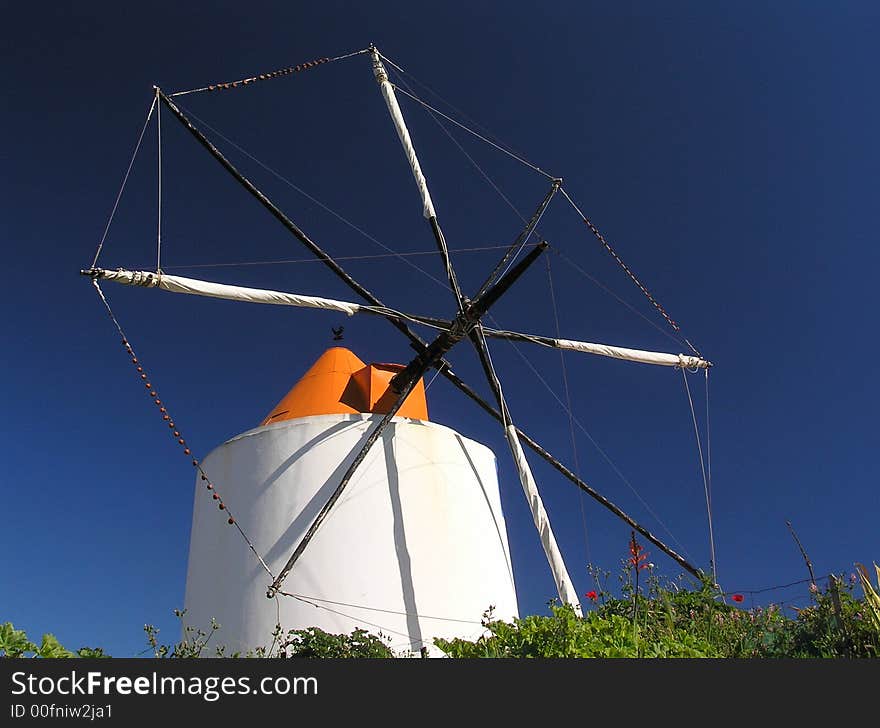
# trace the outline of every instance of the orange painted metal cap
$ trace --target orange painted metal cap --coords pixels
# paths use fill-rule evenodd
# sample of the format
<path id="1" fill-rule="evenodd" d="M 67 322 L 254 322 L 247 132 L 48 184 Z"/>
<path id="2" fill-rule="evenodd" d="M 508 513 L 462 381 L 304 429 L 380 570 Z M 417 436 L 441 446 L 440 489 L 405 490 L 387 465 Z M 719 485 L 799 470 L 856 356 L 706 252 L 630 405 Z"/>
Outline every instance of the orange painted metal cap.
<path id="1" fill-rule="evenodd" d="M 370 413 L 383 414 L 390 410 L 398 396 L 390 387 L 391 378 L 404 367 L 398 364 L 365 364 L 354 353 L 343 347 L 333 347 L 324 352 L 306 373 L 278 403 L 260 424 L 266 425 L 307 416 L 330 414 Z M 397 416 L 424 420 L 428 420 L 424 382 L 420 380 L 398 411 Z"/>

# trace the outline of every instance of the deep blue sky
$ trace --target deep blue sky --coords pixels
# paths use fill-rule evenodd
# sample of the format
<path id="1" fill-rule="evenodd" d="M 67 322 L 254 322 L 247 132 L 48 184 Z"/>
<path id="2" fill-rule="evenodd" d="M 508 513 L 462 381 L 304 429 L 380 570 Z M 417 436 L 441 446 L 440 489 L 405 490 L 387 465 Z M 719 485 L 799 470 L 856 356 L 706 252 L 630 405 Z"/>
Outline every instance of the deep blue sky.
<path id="1" fill-rule="evenodd" d="M 155 415 L 92 289 L 76 272 L 91 262 L 156 84 L 172 92 L 365 48 L 370 42 L 504 142 L 555 174 L 706 356 L 716 363 L 711 380 L 713 507 L 719 580 L 727 591 L 744 591 L 801 580 L 807 572 L 784 522 L 791 519 L 820 576 L 879 558 L 877 469 L 876 202 L 880 115 L 876 84 L 880 11 L 874 3 L 517 3 L 248 4 L 51 4 L 34 11 L 6 8 L 3 47 L 2 235 L 4 255 L 2 370 L 4 383 L 0 616 L 36 635 L 53 630 L 68 645 L 101 645 L 120 657 L 143 649 L 142 624 L 157 624 L 168 641 L 178 637 L 172 609 L 182 606 L 193 491 L 193 471 Z M 257 423 L 330 342 L 330 326 L 345 323 L 347 344 L 364 360 L 407 361 L 411 354 L 403 337 L 382 321 L 179 297 L 105 284 L 105 290 L 158 389 L 198 455 Z M 397 252 L 434 249 L 414 188 L 365 56 L 244 89 L 182 97 L 185 108 Z M 633 487 L 628 487 L 580 430 L 576 442 L 581 472 L 597 489 L 708 569 L 709 550 L 703 490 L 687 401 L 680 372 L 572 354 L 565 356 L 576 416 Z M 315 263 L 199 270 L 178 265 L 309 257 L 305 251 L 225 174 L 166 112 L 163 116 L 163 262 L 170 273 L 354 299 L 335 278 Z M 516 235 L 519 221 L 424 111 L 402 99 L 451 249 L 500 244 Z M 555 590 L 496 424 L 439 378 L 428 391 L 432 418 L 488 444 L 497 453 L 522 614 L 542 612 Z M 549 253 L 563 337 L 677 352 L 681 348 L 555 255 Z M 586 499 L 587 550 L 576 489 L 531 458 L 578 591 L 590 589 L 587 560 L 615 573 L 626 552 L 629 528 Z M 149 267 L 156 258 L 155 127 L 150 127 L 102 256 L 105 266 Z M 498 341 L 491 348 L 517 423 L 568 462 L 573 460 L 567 416 L 513 348 Z M 540 228 L 550 244 L 663 329 L 665 324 L 559 197 Z M 381 249 L 218 140 L 218 145 L 329 252 L 338 256 L 381 254 Z M 349 262 L 349 270 L 390 304 L 418 312 L 448 316 L 452 297 L 428 277 L 395 259 Z M 539 263 L 496 308 L 493 315 L 504 327 L 555 334 L 546 265 Z M 531 211 L 546 189 L 545 180 L 456 130 L 454 136 L 523 212 Z M 474 290 L 499 253 L 452 253 L 465 290 Z M 563 396 L 558 353 L 519 346 L 554 391 Z M 451 356 L 460 374 L 486 391 L 472 353 L 463 346 Z M 802 586 L 754 595 L 754 603 L 808 601 Z M 658 572 L 674 578 L 682 570 L 649 545 Z M 702 426 L 705 402 L 702 377 L 689 378 Z M 408 259 L 442 280 L 436 256 Z"/>

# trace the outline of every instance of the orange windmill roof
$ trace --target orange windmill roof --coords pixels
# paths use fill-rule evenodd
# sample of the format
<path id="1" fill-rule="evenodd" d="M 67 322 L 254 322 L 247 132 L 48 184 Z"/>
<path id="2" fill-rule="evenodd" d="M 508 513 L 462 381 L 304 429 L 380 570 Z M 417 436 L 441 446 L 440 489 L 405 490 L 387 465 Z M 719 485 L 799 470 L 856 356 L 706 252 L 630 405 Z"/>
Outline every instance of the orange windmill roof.
<path id="1" fill-rule="evenodd" d="M 343 347 L 333 347 L 324 352 L 306 373 L 278 403 L 260 424 L 264 425 L 313 415 L 362 413 L 387 413 L 396 401 L 396 395 L 390 387 L 390 380 L 404 366 L 395 364 L 376 364 L 366 365 L 354 353 Z M 423 381 L 420 380 L 398 412 L 397 416 L 428 420 L 427 406 Z"/>

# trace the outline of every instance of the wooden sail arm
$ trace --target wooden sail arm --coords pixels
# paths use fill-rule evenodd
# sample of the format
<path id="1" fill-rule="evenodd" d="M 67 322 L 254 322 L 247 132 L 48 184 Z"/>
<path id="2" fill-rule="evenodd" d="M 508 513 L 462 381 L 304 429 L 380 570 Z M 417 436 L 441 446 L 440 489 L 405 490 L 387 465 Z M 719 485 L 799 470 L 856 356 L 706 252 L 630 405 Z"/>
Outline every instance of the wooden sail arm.
<path id="1" fill-rule="evenodd" d="M 640 350 L 602 344 L 542 336 L 488 328 L 484 328 L 485 335 L 491 337 L 533 343 L 557 349 L 574 351 L 647 364 L 694 369 L 707 369 L 713 366 L 711 362 L 696 356 Z"/>
<path id="2" fill-rule="evenodd" d="M 571 605 L 581 614 L 581 607 L 577 594 L 557 542 L 533 475 L 519 440 L 517 430 L 512 423 L 499 381 L 491 361 L 485 339 L 480 328 L 470 331 L 470 339 L 477 353 L 499 408 L 503 414 L 502 419 L 505 435 L 519 478 L 529 508 L 562 603 Z"/>
<path id="3" fill-rule="evenodd" d="M 338 311 L 350 316 L 361 311 L 364 307 L 359 304 L 320 297 L 263 289 L 250 288 L 145 271 L 109 270 L 95 268 L 81 271 L 81 274 L 97 279 L 113 281 L 121 284 L 139 287 L 158 288 L 169 292 L 203 296 L 243 302 L 323 309 Z"/>
<path id="4" fill-rule="evenodd" d="M 450 259 L 445 237 L 440 226 L 427 183 L 392 85 L 389 81 L 387 72 L 375 47 L 371 45 L 370 49 L 374 71 L 374 75 L 379 86 L 400 141 L 412 171 L 423 205 L 423 215 L 429 223 L 444 265 L 445 270 L 460 313 L 464 314 L 465 306 L 460 287 Z"/>
<path id="5" fill-rule="evenodd" d="M 357 313 L 364 313 L 382 316 L 396 322 L 408 321 L 427 324 L 435 328 L 449 329 L 452 325 L 451 321 L 439 318 L 408 314 L 384 307 L 268 289 L 260 289 L 219 283 L 147 271 L 92 268 L 80 271 L 82 275 L 98 280 L 106 280 L 129 286 L 153 288 L 175 293 L 195 295 L 241 302 L 322 309 L 341 312 L 350 316 Z"/>

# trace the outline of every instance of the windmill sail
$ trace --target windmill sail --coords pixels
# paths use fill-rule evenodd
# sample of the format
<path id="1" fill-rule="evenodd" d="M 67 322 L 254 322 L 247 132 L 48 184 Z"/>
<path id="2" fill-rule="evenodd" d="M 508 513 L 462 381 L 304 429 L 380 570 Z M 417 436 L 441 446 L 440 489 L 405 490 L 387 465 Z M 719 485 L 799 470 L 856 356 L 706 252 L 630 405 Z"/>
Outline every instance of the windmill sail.
<path id="1" fill-rule="evenodd" d="M 514 426 L 509 424 L 505 429 L 505 435 L 513 454 L 518 473 L 535 525 L 561 600 L 564 604 L 571 604 L 580 612 L 580 602 L 559 548 L 533 475 L 527 461 Z"/>
<path id="2" fill-rule="evenodd" d="M 264 289 L 259 289 L 223 284 L 176 276 L 142 271 L 92 269 L 81 273 L 97 278 L 132 286 L 158 288 L 171 292 L 203 296 L 243 302 L 280 305 L 340 311 L 350 316 L 358 312 L 362 307 L 357 304 L 324 298 Z"/>
<path id="3" fill-rule="evenodd" d="M 379 314 L 391 318 L 411 318 L 449 326 L 450 322 L 415 315 L 403 316 L 389 309 L 333 299 L 273 290 L 238 286 L 154 272 L 118 269 L 110 270 L 96 268 L 80 271 L 85 275 L 130 286 L 156 288 L 170 292 L 209 297 L 242 302 L 321 309 L 342 312 L 349 316 L 359 313 Z M 696 356 L 640 350 L 598 343 L 594 343 L 499 330 L 483 327 L 486 336 L 532 343 L 559 349 L 660 366 L 706 369 L 712 366 L 711 362 Z"/>
<path id="4" fill-rule="evenodd" d="M 507 339 L 533 343 L 559 349 L 591 354 L 630 361 L 661 366 L 680 367 L 691 369 L 707 369 L 713 366 L 710 362 L 698 356 L 657 352 L 627 348 L 603 344 L 557 338 L 484 328 L 485 334 L 490 337 Z"/>

